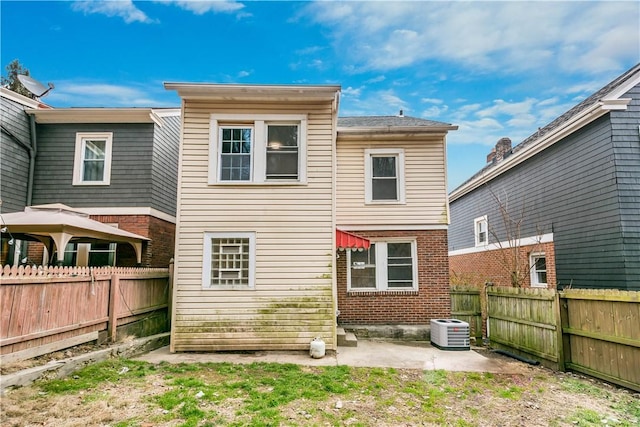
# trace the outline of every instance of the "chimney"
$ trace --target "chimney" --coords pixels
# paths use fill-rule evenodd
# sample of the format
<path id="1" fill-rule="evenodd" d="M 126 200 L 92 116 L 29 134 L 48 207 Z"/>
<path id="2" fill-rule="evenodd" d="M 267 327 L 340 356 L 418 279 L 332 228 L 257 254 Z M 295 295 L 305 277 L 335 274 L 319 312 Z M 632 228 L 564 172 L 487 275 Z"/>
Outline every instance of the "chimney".
<path id="1" fill-rule="evenodd" d="M 511 149 L 512 143 L 509 137 L 502 137 L 497 143 L 495 148 L 496 152 L 496 159 L 498 162 L 502 160 L 505 156 Z"/>
<path id="2" fill-rule="evenodd" d="M 492 163 L 494 160 L 496 156 L 496 152 L 495 148 L 492 148 L 491 152 L 487 155 L 487 163 Z"/>
<path id="3" fill-rule="evenodd" d="M 512 147 L 512 143 L 509 137 L 503 137 L 497 142 L 495 146 L 487 156 L 487 163 L 500 162 L 505 156 L 505 155 L 509 153 Z"/>

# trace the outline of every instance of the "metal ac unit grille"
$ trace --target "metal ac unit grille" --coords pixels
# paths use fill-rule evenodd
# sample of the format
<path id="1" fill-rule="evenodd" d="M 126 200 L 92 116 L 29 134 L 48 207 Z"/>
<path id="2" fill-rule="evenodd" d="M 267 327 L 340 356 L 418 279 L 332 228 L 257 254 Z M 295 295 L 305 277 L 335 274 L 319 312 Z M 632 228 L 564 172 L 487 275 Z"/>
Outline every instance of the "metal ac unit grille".
<path id="1" fill-rule="evenodd" d="M 470 350 L 469 323 L 455 319 L 431 319 L 431 343 L 436 347 L 445 350 Z"/>

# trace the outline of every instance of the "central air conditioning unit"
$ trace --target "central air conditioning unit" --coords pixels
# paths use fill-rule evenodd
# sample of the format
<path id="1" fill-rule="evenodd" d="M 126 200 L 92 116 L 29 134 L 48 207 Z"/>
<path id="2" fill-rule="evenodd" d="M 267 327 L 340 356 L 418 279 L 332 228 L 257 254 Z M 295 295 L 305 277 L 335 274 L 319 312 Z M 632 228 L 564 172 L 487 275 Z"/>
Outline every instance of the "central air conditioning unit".
<path id="1" fill-rule="evenodd" d="M 431 344 L 440 349 L 445 350 L 470 350 L 470 329 L 468 323 L 457 319 L 432 319 L 430 323 L 431 329 Z"/>

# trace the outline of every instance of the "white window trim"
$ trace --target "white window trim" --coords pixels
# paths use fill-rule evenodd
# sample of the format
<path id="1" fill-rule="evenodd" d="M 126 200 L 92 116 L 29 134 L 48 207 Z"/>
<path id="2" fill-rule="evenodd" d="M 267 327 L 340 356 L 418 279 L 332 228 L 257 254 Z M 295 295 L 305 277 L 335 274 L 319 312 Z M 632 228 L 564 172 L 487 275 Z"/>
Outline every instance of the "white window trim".
<path id="1" fill-rule="evenodd" d="M 255 276 L 256 254 L 256 232 L 204 232 L 203 249 L 202 282 L 202 288 L 210 290 L 242 290 L 255 289 Z M 249 276 L 248 285 L 231 285 L 211 286 L 212 239 L 224 239 L 226 238 L 249 239 Z"/>
<path id="2" fill-rule="evenodd" d="M 488 222 L 488 218 L 487 215 L 485 215 L 474 219 L 474 230 L 473 228 L 475 246 L 477 247 L 481 247 L 488 246 L 489 242 Z M 482 222 L 486 223 L 486 241 L 484 242 L 480 242 L 479 237 L 478 228 L 478 224 Z"/>
<path id="3" fill-rule="evenodd" d="M 221 180 L 220 177 L 221 172 L 220 168 L 217 168 L 216 173 L 216 178 L 218 182 L 225 183 L 239 183 L 239 184 L 252 182 L 254 178 L 254 163 L 256 138 L 255 135 L 255 127 L 252 125 L 237 125 L 228 125 L 218 126 L 218 140 L 217 138 L 218 150 L 219 156 L 222 156 L 222 146 L 223 142 L 222 139 L 223 129 L 251 129 L 251 142 L 250 163 L 251 167 L 249 173 L 249 180 Z"/>
<path id="4" fill-rule="evenodd" d="M 530 283 L 531 287 L 544 288 L 548 288 L 548 283 L 542 283 L 537 281 L 537 274 L 535 260 L 539 258 L 545 258 L 545 265 L 546 263 L 546 254 L 543 252 L 536 252 L 530 254 L 529 258 L 530 272 Z M 547 274 L 547 281 L 548 279 L 548 270 L 544 270 Z"/>
<path id="5" fill-rule="evenodd" d="M 405 238 L 377 240 L 371 240 L 371 243 L 375 244 L 376 250 L 376 284 L 375 288 L 351 288 L 351 251 L 347 250 L 347 288 L 348 292 L 368 292 L 377 291 L 375 292 L 394 291 L 398 292 L 407 291 L 417 291 L 419 286 L 418 281 L 418 267 L 417 244 L 416 239 L 409 239 Z M 388 287 L 388 275 L 387 264 L 388 258 L 387 243 L 411 243 L 412 269 L 412 280 L 413 286 L 410 288 L 404 288 Z"/>
<path id="6" fill-rule="evenodd" d="M 404 169 L 405 162 L 404 157 L 404 149 L 378 148 L 380 149 L 365 149 L 364 152 L 365 157 L 364 161 L 365 165 L 365 204 L 406 204 Z M 385 156 L 395 156 L 397 159 L 397 181 L 398 189 L 397 187 L 398 200 L 373 200 L 372 195 L 372 157 L 377 156 Z"/>
<path id="7" fill-rule="evenodd" d="M 210 131 L 208 185 L 291 185 L 307 183 L 307 133 L 308 119 L 306 114 L 212 114 L 210 118 Z M 266 180 L 266 151 L 267 129 L 268 124 L 299 124 L 298 179 L 294 180 Z M 221 121 L 222 127 L 243 126 L 253 128 L 252 144 L 251 181 L 223 181 L 219 179 L 220 173 L 219 169 L 220 133 Z"/>
<path id="8" fill-rule="evenodd" d="M 73 182 L 71 183 L 75 186 L 86 185 L 110 185 L 112 150 L 113 132 L 83 132 L 81 133 L 76 133 L 76 139 L 74 163 Z M 104 173 L 103 180 L 99 181 L 84 181 L 83 177 L 84 155 L 85 141 L 88 139 L 106 139 L 105 150 Z"/>

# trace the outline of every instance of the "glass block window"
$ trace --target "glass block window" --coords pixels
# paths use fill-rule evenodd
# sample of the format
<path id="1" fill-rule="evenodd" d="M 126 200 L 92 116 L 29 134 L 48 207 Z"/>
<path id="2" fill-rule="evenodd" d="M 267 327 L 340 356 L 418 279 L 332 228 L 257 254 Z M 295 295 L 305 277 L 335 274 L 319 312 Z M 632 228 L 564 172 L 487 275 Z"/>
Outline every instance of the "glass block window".
<path id="1" fill-rule="evenodd" d="M 249 285 L 249 238 L 213 238 L 211 241 L 212 248 L 211 255 L 211 286 L 238 285 Z"/>

